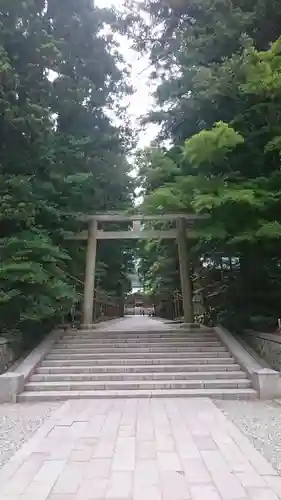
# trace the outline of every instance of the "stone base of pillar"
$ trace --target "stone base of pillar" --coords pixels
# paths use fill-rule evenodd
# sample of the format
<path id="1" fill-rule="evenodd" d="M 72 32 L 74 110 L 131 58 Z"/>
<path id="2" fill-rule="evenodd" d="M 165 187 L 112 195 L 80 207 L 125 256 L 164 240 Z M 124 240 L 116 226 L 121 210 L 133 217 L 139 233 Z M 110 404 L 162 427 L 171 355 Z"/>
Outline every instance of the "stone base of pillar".
<path id="1" fill-rule="evenodd" d="M 91 330 L 97 328 L 98 325 L 96 324 L 81 324 L 79 328 L 83 330 Z"/>

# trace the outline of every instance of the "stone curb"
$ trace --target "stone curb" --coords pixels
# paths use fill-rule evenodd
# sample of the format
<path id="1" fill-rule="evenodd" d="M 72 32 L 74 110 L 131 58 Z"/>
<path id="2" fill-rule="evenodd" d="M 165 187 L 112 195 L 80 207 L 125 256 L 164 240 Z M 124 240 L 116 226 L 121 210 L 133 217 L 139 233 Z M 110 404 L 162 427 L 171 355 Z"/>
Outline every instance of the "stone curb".
<path id="1" fill-rule="evenodd" d="M 0 403 L 11 402 L 16 402 L 17 395 L 22 392 L 25 382 L 35 371 L 38 365 L 52 349 L 55 343 L 64 336 L 65 332 L 64 330 L 55 330 L 48 335 L 33 351 L 29 353 L 27 357 L 17 366 L 16 371 L 10 371 L 0 375 Z"/>
<path id="2" fill-rule="evenodd" d="M 254 388 L 258 392 L 260 399 L 268 399 L 268 400 L 281 397 L 281 381 L 279 372 L 269 368 L 265 368 L 259 364 L 257 360 L 240 344 L 238 340 L 233 337 L 226 329 L 219 325 L 214 328 L 217 335 L 220 340 L 228 349 L 235 359 L 246 372 L 251 380 Z"/>

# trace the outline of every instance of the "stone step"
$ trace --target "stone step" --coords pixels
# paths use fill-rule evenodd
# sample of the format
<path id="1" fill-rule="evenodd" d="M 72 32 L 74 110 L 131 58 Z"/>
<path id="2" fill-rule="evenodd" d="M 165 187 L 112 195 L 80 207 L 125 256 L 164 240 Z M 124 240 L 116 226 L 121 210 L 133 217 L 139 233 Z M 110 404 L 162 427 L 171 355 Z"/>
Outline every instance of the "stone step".
<path id="1" fill-rule="evenodd" d="M 179 344 L 179 346 L 184 344 L 189 345 L 199 346 L 203 344 L 221 344 L 221 341 L 216 337 L 208 339 L 192 339 L 184 338 L 180 339 L 175 337 L 171 339 L 164 338 L 160 339 L 147 339 L 135 338 L 129 339 L 125 341 L 121 339 L 102 339 L 90 339 L 86 341 L 80 340 L 82 341 L 67 339 L 62 339 L 57 342 L 57 345 L 65 345 L 67 346 L 72 345 L 76 347 L 80 346 L 86 348 L 89 346 L 94 345 L 97 347 L 101 346 L 105 347 L 110 346 L 121 345 L 127 347 L 138 345 L 152 346 L 162 345 Z"/>
<path id="2" fill-rule="evenodd" d="M 188 358 L 202 358 L 206 357 L 211 358 L 225 357 L 227 353 L 226 350 L 222 351 L 212 351 L 204 350 L 206 351 L 194 352 L 184 352 L 180 351 L 174 352 L 145 352 L 139 351 L 130 353 L 122 351 L 123 352 L 101 353 L 93 353 L 95 354 L 88 353 L 78 354 L 80 353 L 69 354 L 64 352 L 55 354 L 55 351 L 48 355 L 46 359 L 51 360 L 92 360 L 111 359 L 113 360 L 121 358 L 124 359 L 132 359 L 136 358 L 143 357 L 147 359 L 155 359 L 168 358 L 172 356 L 174 359 L 183 357 Z"/>
<path id="3" fill-rule="evenodd" d="M 197 357 L 189 357 L 167 358 L 169 357 L 157 358 L 154 357 L 150 359 L 146 358 L 134 358 L 133 361 L 134 365 L 180 365 L 184 366 L 192 364 L 232 364 L 236 361 L 230 356 L 220 357 L 199 357 L 197 354 Z M 68 359 L 68 356 L 64 359 L 49 359 L 50 356 L 43 361 L 42 366 L 80 366 L 89 366 L 89 359 Z M 111 359 L 105 358 L 103 359 L 95 359 L 95 365 L 132 365 L 132 358 L 123 358 Z"/>
<path id="4" fill-rule="evenodd" d="M 164 372 L 122 373 L 76 373 L 48 374 L 43 374 L 37 373 L 30 377 L 30 382 L 61 382 L 84 381 L 122 381 L 151 380 L 197 380 L 204 381 L 202 380 L 235 379 L 245 379 L 245 374 L 240 370 L 236 371 L 220 372 L 211 371 L 181 372 Z"/>
<path id="5" fill-rule="evenodd" d="M 100 329 L 67 332 L 60 339 L 46 358 L 42 361 L 26 384 L 23 393 L 18 397 L 18 401 L 47 401 L 88 398 L 177 397 L 203 397 L 237 399 L 256 399 L 257 393 L 252 389 L 251 382 L 238 364 L 218 338 L 212 329 L 208 330 L 199 328 L 186 330 L 175 328 L 165 330 L 137 331 L 105 331 Z"/>
<path id="6" fill-rule="evenodd" d="M 180 389 L 213 388 L 217 389 L 230 388 L 246 388 L 251 387 L 251 382 L 247 379 L 232 379 L 228 380 L 222 379 L 220 380 L 166 380 L 162 381 L 156 380 L 128 381 L 130 380 L 114 381 L 77 381 L 43 382 L 28 382 L 25 386 L 25 390 L 30 392 L 33 391 L 78 391 L 113 390 L 147 390 Z"/>
<path id="7" fill-rule="evenodd" d="M 81 348 L 83 347 L 71 348 L 65 349 L 58 346 L 52 350 L 52 354 L 58 355 L 61 354 L 68 356 L 71 355 L 92 355 L 105 353 L 111 355 L 118 355 L 118 353 L 138 354 L 155 353 L 163 353 L 168 352 L 172 353 L 203 352 L 226 352 L 226 348 L 222 345 L 214 346 L 187 346 L 175 347 L 171 345 L 167 346 L 162 346 L 161 344 L 154 347 L 115 347 L 111 346 L 105 347 L 95 347 Z"/>
<path id="8" fill-rule="evenodd" d="M 125 342 L 112 342 L 114 341 L 106 342 L 98 341 L 97 343 L 94 339 L 90 342 L 83 343 L 77 340 L 76 342 L 70 341 L 66 342 L 63 340 L 59 341 L 56 345 L 57 347 L 65 349 L 80 349 L 103 348 L 138 348 L 147 347 L 151 348 L 160 346 L 167 347 L 169 346 L 174 347 L 198 347 L 198 348 L 206 346 L 207 347 L 214 347 L 223 345 L 217 340 L 213 340 L 207 341 L 199 339 L 200 340 L 194 341 L 185 340 L 177 341 L 172 340 L 170 341 L 162 340 L 162 339 L 157 342 L 151 341 L 143 342 L 142 340 L 138 341 L 134 340 Z"/>
<path id="9" fill-rule="evenodd" d="M 121 376 L 128 373 L 148 373 L 162 372 L 166 373 L 175 372 L 187 373 L 194 372 L 236 372 L 241 370 L 240 366 L 234 363 L 224 364 L 194 364 L 186 365 L 176 364 L 166 365 L 162 364 L 144 365 L 111 365 L 107 366 L 99 365 L 76 365 L 62 366 L 60 365 L 52 367 L 44 366 L 39 366 L 36 371 L 37 374 L 52 374 L 56 375 L 78 374 L 89 374 L 93 373 L 100 374 L 117 374 Z"/>
<path id="10" fill-rule="evenodd" d="M 179 327 L 170 328 L 154 329 L 146 329 L 124 330 L 120 329 L 116 330 L 111 330 L 102 328 L 71 330 L 67 330 L 65 333 L 68 335 L 76 335 L 76 334 L 88 336 L 89 335 L 119 335 L 123 336 L 128 335 L 151 335 L 182 334 L 201 335 L 206 334 L 206 335 L 215 333 L 212 328 L 204 327 L 191 329 Z"/>
<path id="11" fill-rule="evenodd" d="M 101 336 L 94 335 L 82 336 L 78 334 L 73 336 L 64 335 L 60 340 L 70 341 L 85 342 L 85 343 L 93 341 L 98 342 L 107 342 L 118 341 L 116 342 L 138 341 L 140 340 L 144 342 L 151 341 L 158 342 L 156 341 L 163 340 L 170 341 L 175 340 L 177 341 L 186 340 L 194 342 L 201 340 L 202 341 L 217 340 L 217 337 L 214 333 L 206 335 L 198 334 L 199 335 L 179 334 L 166 335 L 160 334 L 155 335 L 149 334 L 143 334 L 139 335 L 135 333 L 130 335 L 115 335 L 109 336 L 105 334 Z"/>
<path id="12" fill-rule="evenodd" d="M 74 330 L 69 329 L 64 332 L 67 335 L 79 335 L 83 336 L 96 335 L 104 336 L 103 335 L 162 335 L 178 334 L 201 335 L 206 335 L 213 334 L 214 330 L 211 328 L 204 328 L 188 329 L 180 327 L 174 327 L 176 328 L 154 329 L 145 329 L 125 330 L 120 329 L 112 330 L 101 328 L 96 328 L 87 330 L 77 329 L 79 330 L 73 329 Z"/>
<path id="13" fill-rule="evenodd" d="M 20 394 L 17 398 L 18 402 L 63 401 L 61 400 L 78 399 L 116 398 L 152 398 L 163 397 L 167 398 L 180 397 L 201 397 L 217 399 L 239 399 L 252 400 L 257 399 L 258 396 L 256 391 L 250 388 L 244 389 L 237 389 L 239 388 L 229 389 L 176 389 L 154 390 L 125 390 L 91 391 L 27 391 Z"/>

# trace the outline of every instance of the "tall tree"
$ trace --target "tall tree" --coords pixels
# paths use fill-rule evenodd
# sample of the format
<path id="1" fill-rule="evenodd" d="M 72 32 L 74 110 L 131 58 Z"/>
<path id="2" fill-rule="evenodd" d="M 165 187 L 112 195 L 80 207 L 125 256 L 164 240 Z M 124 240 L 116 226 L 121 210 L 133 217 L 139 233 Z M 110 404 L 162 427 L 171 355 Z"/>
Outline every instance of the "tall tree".
<path id="1" fill-rule="evenodd" d="M 162 125 L 162 137 L 167 137 L 183 152 L 171 169 L 180 168 L 180 173 L 172 182 L 168 178 L 144 200 L 151 209 L 182 209 L 209 213 L 212 217 L 199 236 L 198 255 L 210 252 L 215 263 L 217 254 L 239 255 L 241 269 L 237 294 L 251 299 L 251 308 L 266 313 L 277 314 L 277 302 L 271 297 L 280 287 L 279 273 L 280 235 L 279 180 L 280 158 L 279 150 L 280 122 L 279 64 L 280 44 L 278 40 L 270 49 L 270 42 L 274 42 L 280 33 L 280 3 L 263 0 L 258 2 L 242 1 L 234 4 L 225 0 L 218 0 L 214 2 L 146 2 L 143 8 L 151 17 L 151 22 L 146 24 L 140 20 L 138 25 L 143 37 L 137 35 L 136 40 L 140 47 L 145 39 L 144 49 L 149 50 L 156 73 L 161 80 L 157 92 L 158 109 L 150 114 L 150 119 L 157 121 Z M 265 294 L 272 299 L 265 300 Z"/>
<path id="2" fill-rule="evenodd" d="M 64 240 L 68 232 L 78 230 L 79 225 L 74 216 L 78 213 L 88 213 L 131 206 L 131 182 L 128 175 L 129 167 L 125 157 L 130 143 L 125 120 L 122 128 L 114 126 L 109 117 L 108 108 L 117 115 L 119 111 L 118 99 L 129 91 L 126 69 L 112 36 L 105 34 L 104 26 L 116 22 L 113 13 L 95 8 L 90 0 L 75 0 L 59 2 L 42 0 L 14 1 L 0 0 L 1 31 L 0 38 L 0 97 L 1 115 L 0 119 L 1 141 L 0 151 L 1 197 L 1 266 L 0 270 L 1 292 L 1 328 L 4 332 L 15 327 L 25 333 L 39 327 L 48 329 L 68 312 L 73 301 L 78 299 L 75 283 L 70 276 L 83 277 L 84 250 Z M 117 274 L 124 275 L 124 261 L 121 246 L 114 260 L 108 255 L 103 266 L 115 268 Z"/>

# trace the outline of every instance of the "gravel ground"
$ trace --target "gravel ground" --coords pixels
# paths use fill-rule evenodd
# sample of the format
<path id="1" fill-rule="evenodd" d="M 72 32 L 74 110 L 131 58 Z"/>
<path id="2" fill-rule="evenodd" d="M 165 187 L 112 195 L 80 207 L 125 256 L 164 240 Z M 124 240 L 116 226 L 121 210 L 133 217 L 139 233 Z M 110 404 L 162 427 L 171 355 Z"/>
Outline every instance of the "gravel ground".
<path id="1" fill-rule="evenodd" d="M 32 435 L 52 413 L 60 407 L 60 403 L 40 403 L 36 404 L 6 404 L 0 405 L 0 469 L 11 457 Z"/>
<path id="2" fill-rule="evenodd" d="M 239 429 L 264 456 L 272 465 L 281 476 L 281 405 L 275 402 L 253 401 L 215 401 L 216 404 L 223 412 Z"/>

